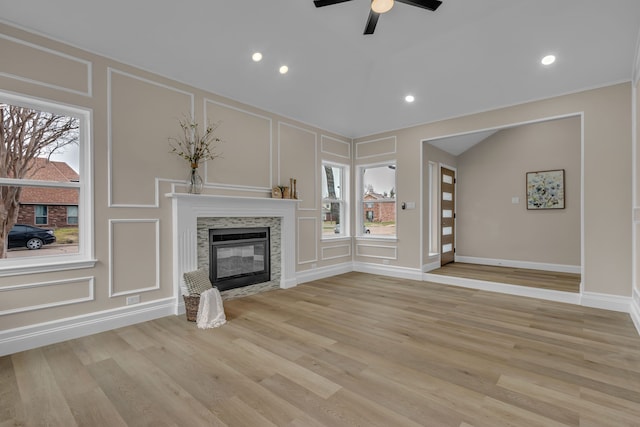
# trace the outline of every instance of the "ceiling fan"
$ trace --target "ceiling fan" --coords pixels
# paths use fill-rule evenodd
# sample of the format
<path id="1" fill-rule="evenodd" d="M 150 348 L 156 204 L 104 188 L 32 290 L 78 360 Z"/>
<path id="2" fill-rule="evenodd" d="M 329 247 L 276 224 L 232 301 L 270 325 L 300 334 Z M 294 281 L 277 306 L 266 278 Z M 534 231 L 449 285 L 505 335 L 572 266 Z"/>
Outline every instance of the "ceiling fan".
<path id="1" fill-rule="evenodd" d="M 373 34 L 380 14 L 388 12 L 393 6 L 395 0 L 372 0 L 371 7 L 367 23 L 363 34 Z M 443 2 L 439 0 L 396 0 L 396 1 L 410 5 L 426 9 L 434 12 Z M 322 7 L 337 4 L 351 0 L 314 0 L 315 7 Z"/>

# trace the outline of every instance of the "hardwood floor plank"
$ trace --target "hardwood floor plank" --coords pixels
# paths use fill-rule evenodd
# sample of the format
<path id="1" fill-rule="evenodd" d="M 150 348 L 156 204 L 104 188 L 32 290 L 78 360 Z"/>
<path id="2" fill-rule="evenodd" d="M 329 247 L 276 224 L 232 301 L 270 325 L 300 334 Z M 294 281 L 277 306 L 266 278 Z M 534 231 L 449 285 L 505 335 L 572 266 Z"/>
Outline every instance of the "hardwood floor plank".
<path id="1" fill-rule="evenodd" d="M 17 415 L 17 409 L 21 406 L 21 402 L 17 380 L 11 357 L 6 356 L 4 357 L 0 357 L 0 423 L 14 420 Z"/>
<path id="2" fill-rule="evenodd" d="M 580 291 L 581 274 L 546 271 L 508 267 L 474 264 L 458 262 L 454 262 L 428 272 L 433 274 L 507 284 L 559 291 L 576 293 Z"/>
<path id="3" fill-rule="evenodd" d="M 25 409 L 24 414 L 24 425 L 33 426 L 49 425 L 72 426 L 77 425 L 69 406 L 60 389 L 41 349 L 37 349 L 32 351 L 19 353 L 12 356 L 13 365 L 20 396 Z"/>
<path id="4" fill-rule="evenodd" d="M 78 425 L 96 425 L 125 426 L 126 424 L 110 401 L 91 376 L 88 370 L 74 352 L 71 345 L 67 342 L 49 346 L 43 349 L 43 353 L 52 371 L 58 385 Z M 87 399 L 91 401 L 91 405 L 86 404 Z"/>
<path id="5" fill-rule="evenodd" d="M 640 417 L 640 338 L 628 314 L 418 281 L 355 272 L 225 302 L 228 323 L 220 328 L 201 330 L 183 316 L 171 316 L 0 358 L 0 425 L 89 425 L 138 426 L 212 425 L 317 427 L 380 426 L 494 427 L 499 426 L 638 426 Z"/>

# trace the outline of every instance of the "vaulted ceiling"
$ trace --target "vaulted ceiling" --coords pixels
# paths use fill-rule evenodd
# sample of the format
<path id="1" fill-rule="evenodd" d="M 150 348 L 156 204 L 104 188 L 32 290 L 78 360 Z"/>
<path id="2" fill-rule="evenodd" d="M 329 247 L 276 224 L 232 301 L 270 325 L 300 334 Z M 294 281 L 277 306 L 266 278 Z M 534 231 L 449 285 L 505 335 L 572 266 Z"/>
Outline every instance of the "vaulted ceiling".
<path id="1" fill-rule="evenodd" d="M 255 106 L 350 137 L 356 137 L 630 80 L 640 25 L 640 0 L 445 0 L 435 13 L 399 3 L 380 18 L 374 35 L 362 35 L 370 7 L 370 0 L 354 0 L 316 9 L 312 0 L 117 0 L 103 1 L 71 0 L 0 0 L 0 18 L 6 22 L 162 75 Z M 551 66 L 540 65 L 540 59 L 551 52 L 558 60 Z M 258 50 L 264 56 L 261 62 L 252 62 L 251 55 Z M 286 63 L 290 71 L 282 76 L 277 69 Z M 405 103 L 407 93 L 416 97 L 413 103 Z"/>

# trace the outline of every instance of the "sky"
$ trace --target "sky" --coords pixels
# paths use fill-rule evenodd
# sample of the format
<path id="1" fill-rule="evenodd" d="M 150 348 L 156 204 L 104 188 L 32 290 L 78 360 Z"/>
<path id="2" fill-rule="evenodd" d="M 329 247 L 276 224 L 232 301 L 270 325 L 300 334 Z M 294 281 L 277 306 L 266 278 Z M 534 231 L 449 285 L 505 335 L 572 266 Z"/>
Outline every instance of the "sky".
<path id="1" fill-rule="evenodd" d="M 66 162 L 75 172 L 79 173 L 79 144 L 73 144 L 64 147 L 54 153 L 51 157 L 51 161 L 59 161 Z"/>
<path id="2" fill-rule="evenodd" d="M 395 187 L 395 169 L 391 169 L 386 165 L 380 167 L 368 168 L 365 171 L 363 179 L 363 186 L 365 190 L 369 184 L 371 184 L 375 192 L 379 194 L 385 193 L 390 194 L 391 189 Z"/>

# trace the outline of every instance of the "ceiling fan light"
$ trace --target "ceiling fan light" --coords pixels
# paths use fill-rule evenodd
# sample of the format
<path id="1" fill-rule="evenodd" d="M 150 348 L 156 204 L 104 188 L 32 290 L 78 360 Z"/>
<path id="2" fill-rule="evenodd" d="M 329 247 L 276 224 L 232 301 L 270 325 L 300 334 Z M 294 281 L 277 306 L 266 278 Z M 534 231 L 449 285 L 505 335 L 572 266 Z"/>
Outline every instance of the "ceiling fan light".
<path id="1" fill-rule="evenodd" d="M 383 13 L 387 12 L 392 8 L 394 4 L 394 0 L 372 0 L 371 9 L 375 12 L 380 14 Z"/>

